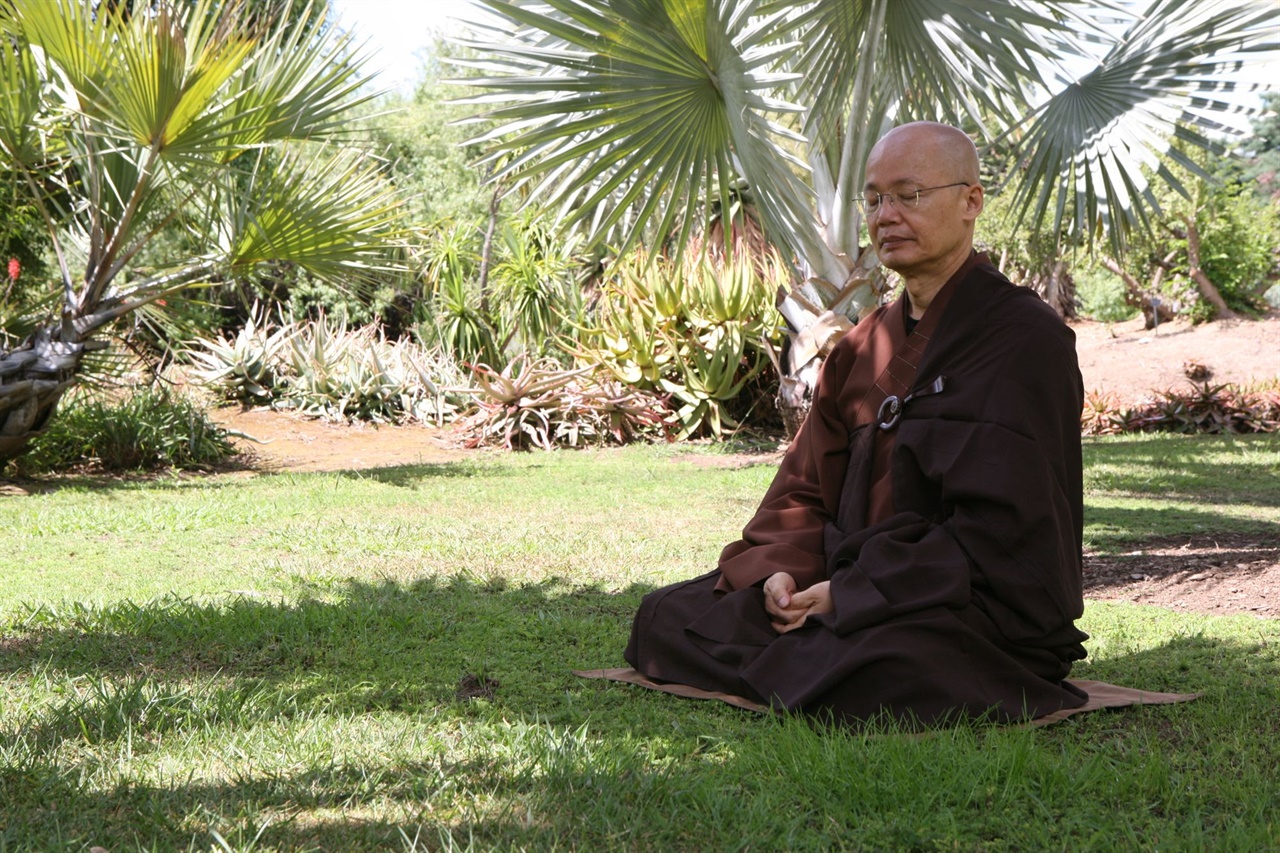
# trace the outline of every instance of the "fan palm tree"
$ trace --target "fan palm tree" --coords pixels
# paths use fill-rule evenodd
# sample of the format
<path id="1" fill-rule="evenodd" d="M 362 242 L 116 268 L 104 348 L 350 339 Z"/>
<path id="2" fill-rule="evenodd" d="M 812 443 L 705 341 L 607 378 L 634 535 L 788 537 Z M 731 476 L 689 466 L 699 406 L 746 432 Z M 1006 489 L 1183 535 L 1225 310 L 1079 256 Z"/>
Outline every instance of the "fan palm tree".
<path id="1" fill-rule="evenodd" d="M 244 14 L 240 3 L 156 2 L 131 15 L 91 0 L 0 1 L 0 174 L 11 178 L 44 222 L 56 259 L 58 297 L 46 314 L 28 318 L 29 336 L 10 351 L 0 346 L 0 462 L 15 457 L 47 423 L 61 397 L 77 380 L 86 352 L 106 346 L 98 337 L 115 320 L 142 308 L 181 299 L 190 287 L 272 261 L 292 261 L 319 276 L 350 281 L 386 265 L 400 228 L 393 190 L 363 158 L 338 144 L 348 131 L 348 109 L 366 97 L 346 40 L 324 28 L 315 16 L 293 16 L 291 27 L 273 26 L 261 2 Z M 159 269 L 141 267 L 138 255 L 159 233 L 185 228 L 198 252 Z"/>
<path id="2" fill-rule="evenodd" d="M 1144 226 L 1155 203 L 1148 179 L 1177 180 L 1158 164 L 1176 136 L 1201 147 L 1214 145 L 1205 134 L 1235 109 L 1240 66 L 1275 49 L 1280 21 L 1270 0 L 1154 0 L 1138 12 L 1131 3 L 1013 0 L 478 0 L 515 26 L 480 27 L 467 43 L 484 75 L 467 83 L 493 90 L 476 99 L 499 124 L 483 139 L 509 161 L 496 175 L 620 247 L 673 235 L 681 246 L 712 204 L 728 210 L 728 200 L 743 181 L 773 244 L 796 261 L 799 283 L 780 306 L 794 333 L 781 389 L 784 404 L 800 405 L 810 392 L 823 353 L 838 334 L 875 303 L 882 278 L 874 255 L 858 243 L 862 225 L 853 199 L 862 187 L 862 165 L 872 145 L 892 125 L 916 119 L 944 120 L 973 129 L 979 143 L 1014 150 L 1020 167 L 1013 209 L 1033 225 L 1087 241 L 1103 233 L 1118 252 L 1132 228 Z"/>

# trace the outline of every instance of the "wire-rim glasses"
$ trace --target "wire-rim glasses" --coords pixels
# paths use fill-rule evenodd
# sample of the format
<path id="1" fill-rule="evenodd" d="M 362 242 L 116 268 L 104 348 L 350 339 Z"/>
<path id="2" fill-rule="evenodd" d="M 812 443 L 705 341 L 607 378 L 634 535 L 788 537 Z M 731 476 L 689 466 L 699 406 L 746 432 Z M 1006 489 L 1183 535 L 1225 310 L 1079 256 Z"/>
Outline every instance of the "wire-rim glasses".
<path id="1" fill-rule="evenodd" d="M 957 182 L 949 184 L 924 188 L 920 188 L 908 193 L 865 193 L 855 199 L 857 205 L 861 213 L 865 216 L 879 212 L 886 201 L 899 209 L 914 209 L 918 207 L 921 195 L 936 190 L 960 186 L 968 187 L 973 185 L 967 182 Z"/>

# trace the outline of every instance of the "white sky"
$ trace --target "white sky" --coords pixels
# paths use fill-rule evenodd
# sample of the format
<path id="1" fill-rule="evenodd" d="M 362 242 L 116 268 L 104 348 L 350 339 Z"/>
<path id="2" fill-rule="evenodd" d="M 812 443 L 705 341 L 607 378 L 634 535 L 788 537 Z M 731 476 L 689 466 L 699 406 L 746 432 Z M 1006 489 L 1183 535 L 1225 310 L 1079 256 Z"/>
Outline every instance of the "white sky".
<path id="1" fill-rule="evenodd" d="M 332 0 L 331 5 L 341 27 L 351 32 L 358 42 L 368 41 L 367 52 L 371 59 L 366 67 L 366 73 L 380 72 L 375 81 L 376 86 L 409 94 L 418 80 L 424 52 L 438 34 L 457 30 L 459 20 L 484 20 L 485 11 L 468 0 Z"/>

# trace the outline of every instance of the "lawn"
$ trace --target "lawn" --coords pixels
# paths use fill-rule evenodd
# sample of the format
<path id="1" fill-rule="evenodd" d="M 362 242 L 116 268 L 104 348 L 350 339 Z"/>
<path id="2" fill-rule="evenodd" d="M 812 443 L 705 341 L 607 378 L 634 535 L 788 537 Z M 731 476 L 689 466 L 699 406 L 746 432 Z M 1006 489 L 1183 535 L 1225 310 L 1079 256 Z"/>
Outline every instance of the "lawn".
<path id="1" fill-rule="evenodd" d="M 477 456 L 463 462 L 343 473 L 61 482 L 44 494 L 0 498 L 10 534 L 0 592 L 0 850 L 348 850 L 577 849 L 1256 850 L 1280 847 L 1280 620 L 1176 614 L 1133 605 L 1090 603 L 1083 621 L 1092 655 L 1075 674 L 1155 690 L 1206 692 L 1193 704 L 1088 714 L 1040 731 L 966 726 L 915 737 L 886 730 L 838 731 L 573 676 L 570 669 L 620 666 L 631 614 L 644 591 L 706 570 L 751 513 L 772 476 L 769 464 L 732 467 L 721 450 L 664 446 L 593 452 Z M 1280 539 L 1280 444 L 1275 439 L 1145 438 L 1094 440 L 1086 445 L 1087 544 L 1096 553 L 1116 553 L 1150 537 L 1179 532 L 1251 529 Z"/>

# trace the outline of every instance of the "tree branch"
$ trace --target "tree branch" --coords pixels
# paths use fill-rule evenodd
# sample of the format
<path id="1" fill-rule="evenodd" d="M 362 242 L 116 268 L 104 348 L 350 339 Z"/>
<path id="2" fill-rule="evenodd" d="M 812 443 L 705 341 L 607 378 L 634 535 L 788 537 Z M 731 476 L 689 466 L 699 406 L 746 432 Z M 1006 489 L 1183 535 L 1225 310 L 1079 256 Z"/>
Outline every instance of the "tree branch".
<path id="1" fill-rule="evenodd" d="M 1122 279 L 1126 287 L 1124 302 L 1134 308 L 1141 306 L 1143 288 L 1141 284 L 1133 275 L 1129 273 L 1113 258 L 1103 256 L 1101 260 L 1104 267 Z"/>
<path id="2" fill-rule="evenodd" d="M 1236 313 L 1229 308 L 1218 289 L 1203 271 L 1200 264 L 1200 241 L 1198 230 L 1192 217 L 1185 215 L 1189 274 L 1196 283 L 1201 294 L 1216 310 L 1215 319 L 1220 318 L 1232 319 L 1237 317 Z"/>

